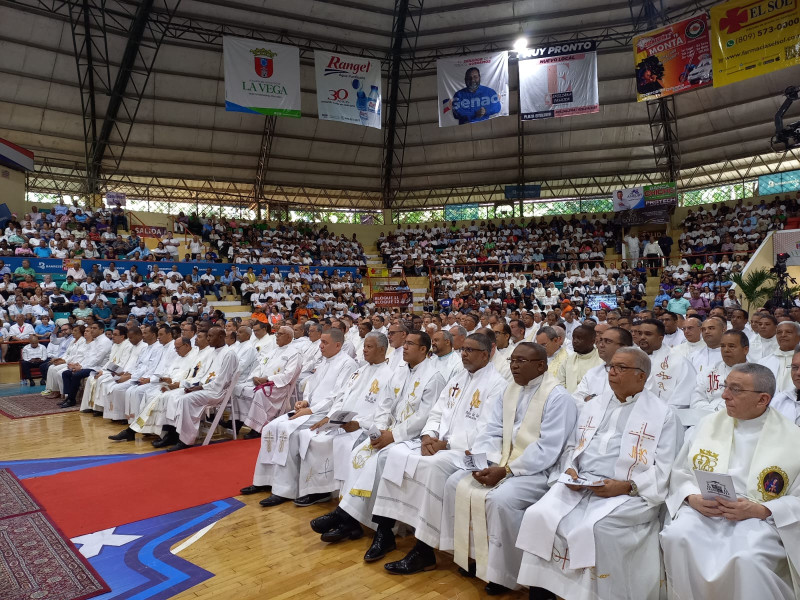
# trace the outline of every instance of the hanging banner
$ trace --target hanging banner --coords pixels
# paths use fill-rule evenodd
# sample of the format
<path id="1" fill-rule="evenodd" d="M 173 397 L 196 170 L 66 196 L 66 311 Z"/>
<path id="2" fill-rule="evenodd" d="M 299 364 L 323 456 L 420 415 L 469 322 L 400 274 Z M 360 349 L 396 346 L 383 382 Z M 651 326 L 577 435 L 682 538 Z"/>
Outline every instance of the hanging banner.
<path id="1" fill-rule="evenodd" d="M 223 41 L 226 110 L 269 115 L 285 116 L 299 118 L 301 114 L 301 98 L 299 49 L 295 47 L 248 39 L 224 36 Z"/>
<path id="2" fill-rule="evenodd" d="M 712 69 L 708 17 L 704 13 L 667 26 L 634 37 L 633 42 L 636 71 L 637 102 L 662 97 L 705 86 L 712 82 Z"/>
<path id="3" fill-rule="evenodd" d="M 765 195 L 792 192 L 800 190 L 800 170 L 784 172 L 760 176 L 758 179 L 758 189 L 759 195 Z"/>
<path id="4" fill-rule="evenodd" d="M 612 193 L 612 199 L 614 212 L 633 210 L 637 210 L 656 207 L 667 207 L 677 205 L 677 187 L 675 182 L 634 187 L 614 190 Z"/>
<path id="5" fill-rule="evenodd" d="M 439 106 L 439 126 L 444 127 L 479 122 L 509 114 L 508 101 L 508 51 L 489 54 L 472 55 L 440 59 L 437 62 L 437 79 Z"/>
<path id="6" fill-rule="evenodd" d="M 711 7 L 711 41 L 714 70 L 714 86 L 718 87 L 795 65 L 800 64 L 800 6 L 797 0 L 731 0 Z"/>
<path id="7" fill-rule="evenodd" d="M 381 129 L 381 68 L 380 61 L 320 51 L 314 51 L 318 114 L 319 119 L 336 121 L 366 126 Z"/>
<path id="8" fill-rule="evenodd" d="M 518 61 L 520 84 L 520 111 L 522 120 L 529 120 L 562 117 L 599 112 L 599 102 L 596 45 L 595 41 L 581 41 L 534 48 L 525 52 L 525 56 Z"/>

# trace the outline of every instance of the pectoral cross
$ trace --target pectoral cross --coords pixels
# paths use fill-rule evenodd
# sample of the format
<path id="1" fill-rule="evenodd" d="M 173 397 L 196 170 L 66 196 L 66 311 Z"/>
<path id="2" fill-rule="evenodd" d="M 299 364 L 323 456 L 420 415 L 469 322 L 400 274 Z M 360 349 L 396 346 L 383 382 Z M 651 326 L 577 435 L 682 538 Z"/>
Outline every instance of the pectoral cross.
<path id="1" fill-rule="evenodd" d="M 636 438 L 636 442 L 629 456 L 634 459 L 634 462 L 629 469 L 628 474 L 628 478 L 630 478 L 634 468 L 638 464 L 647 464 L 647 451 L 645 448 L 641 448 L 641 445 L 644 440 L 651 441 L 655 440 L 655 436 L 646 432 L 647 423 L 642 423 L 639 431 L 629 431 L 628 433 Z"/>
<path id="2" fill-rule="evenodd" d="M 568 554 L 568 548 L 562 556 L 557 549 L 554 548 L 552 557 L 555 562 L 561 561 L 561 571 L 565 570 L 567 560 L 569 559 Z"/>
<path id="3" fill-rule="evenodd" d="M 267 448 L 267 452 L 272 452 L 272 447 L 274 440 L 274 435 L 272 431 L 268 430 L 265 436 L 265 440 Z"/>
<path id="4" fill-rule="evenodd" d="M 288 438 L 286 431 L 282 431 L 279 437 L 279 445 L 278 452 L 283 452 L 285 447 L 286 442 Z"/>
<path id="5" fill-rule="evenodd" d="M 457 383 L 456 385 L 451 387 L 450 392 L 450 396 L 453 398 L 457 397 L 461 390 L 459 388 L 459 384 Z"/>

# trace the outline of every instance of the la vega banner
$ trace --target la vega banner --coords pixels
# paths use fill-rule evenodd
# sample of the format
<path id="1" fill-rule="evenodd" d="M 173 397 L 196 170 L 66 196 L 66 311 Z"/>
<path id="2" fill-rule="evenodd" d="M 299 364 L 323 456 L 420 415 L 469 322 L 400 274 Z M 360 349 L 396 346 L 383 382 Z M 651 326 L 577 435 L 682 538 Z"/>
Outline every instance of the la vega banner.
<path id="1" fill-rule="evenodd" d="M 655 98 L 663 97 L 709 85 L 712 81 L 712 68 L 708 18 L 704 13 L 635 37 L 633 41 L 636 76 L 637 101 L 644 101 Z"/>
<path id="2" fill-rule="evenodd" d="M 314 51 L 318 115 L 319 119 L 336 121 L 366 126 L 380 129 L 382 100 L 381 91 L 381 66 L 380 61 L 328 52 Z"/>
<path id="3" fill-rule="evenodd" d="M 522 120 L 529 120 L 562 117 L 599 112 L 599 101 L 596 45 L 595 41 L 580 41 L 540 47 L 530 49 L 518 62 L 520 85 L 520 111 Z"/>
<path id="4" fill-rule="evenodd" d="M 301 114 L 301 98 L 299 48 L 255 40 L 223 36 L 223 49 L 226 110 L 269 115 L 285 116 L 299 118 Z"/>
<path id="5" fill-rule="evenodd" d="M 498 52 L 445 58 L 437 60 L 437 81 L 439 105 L 439 126 L 443 127 L 480 122 L 509 114 L 508 69 L 508 52 Z"/>
<path id="6" fill-rule="evenodd" d="M 718 87 L 795 65 L 800 64 L 800 5 L 797 0 L 730 0 L 711 7 L 711 43 L 714 68 L 714 86 Z"/>

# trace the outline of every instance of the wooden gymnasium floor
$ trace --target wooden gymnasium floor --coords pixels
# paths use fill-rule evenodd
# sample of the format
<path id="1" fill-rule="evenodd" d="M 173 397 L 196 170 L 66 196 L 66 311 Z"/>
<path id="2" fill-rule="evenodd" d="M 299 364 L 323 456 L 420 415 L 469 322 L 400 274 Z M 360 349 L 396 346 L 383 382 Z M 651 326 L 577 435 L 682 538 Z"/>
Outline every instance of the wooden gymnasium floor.
<path id="1" fill-rule="evenodd" d="M 369 533 L 359 540 L 330 545 L 322 543 L 308 526 L 308 520 L 332 510 L 333 503 L 297 508 L 291 502 L 267 510 L 257 504 L 265 495 L 237 496 L 244 505 L 221 519 L 201 537 L 179 552 L 179 557 L 214 575 L 175 595 L 154 595 L 160 598 L 171 597 L 184 600 L 228 598 L 234 600 L 255 598 L 276 600 L 341 599 L 451 599 L 468 600 L 486 597 L 481 581 L 460 576 L 448 555 L 440 553 L 437 570 L 410 576 L 392 576 L 383 570 L 383 561 L 367 565 L 361 559 L 371 540 Z M 120 426 L 76 412 L 12 420 L 0 414 L 0 461 L 8 468 L 10 461 L 83 456 L 153 452 L 149 443 L 138 439 L 133 443 L 112 443 L 106 437 L 120 430 Z M 389 555 L 388 560 L 399 560 L 413 544 L 413 538 L 398 538 L 398 551 Z M 517 599 L 528 598 L 526 590 L 499 597 Z M 10 386 L 0 386 L 0 396 L 16 393 Z M 31 393 L 42 388 L 19 388 L 21 393 Z M 115 597 L 112 584 L 112 593 L 99 597 L 105 599 Z M 242 480 L 242 488 L 251 482 Z"/>

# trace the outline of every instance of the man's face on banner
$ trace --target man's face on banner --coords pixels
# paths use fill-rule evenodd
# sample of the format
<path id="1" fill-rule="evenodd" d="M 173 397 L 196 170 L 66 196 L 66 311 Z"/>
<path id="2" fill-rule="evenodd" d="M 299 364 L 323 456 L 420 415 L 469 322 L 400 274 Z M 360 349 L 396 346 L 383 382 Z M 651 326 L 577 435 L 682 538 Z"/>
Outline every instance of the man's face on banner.
<path id="1" fill-rule="evenodd" d="M 469 92 L 475 92 L 478 88 L 480 84 L 480 71 L 476 68 L 471 68 L 466 71 L 465 77 L 465 84 Z"/>

